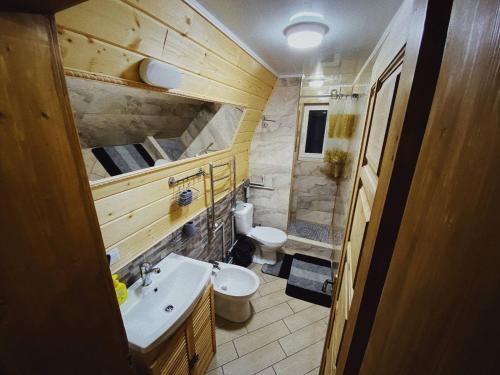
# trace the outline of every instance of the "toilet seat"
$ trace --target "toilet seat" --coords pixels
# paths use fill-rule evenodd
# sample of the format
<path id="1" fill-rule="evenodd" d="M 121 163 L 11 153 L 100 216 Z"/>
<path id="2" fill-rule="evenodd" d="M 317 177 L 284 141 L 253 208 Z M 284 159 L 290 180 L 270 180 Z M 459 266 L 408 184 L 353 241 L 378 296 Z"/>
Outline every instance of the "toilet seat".
<path id="1" fill-rule="evenodd" d="M 260 243 L 264 245 L 272 248 L 279 247 L 285 243 L 287 239 L 286 233 L 278 229 L 270 227 L 266 227 L 258 226 L 260 227 L 255 227 L 251 229 L 248 235 L 253 238 Z"/>

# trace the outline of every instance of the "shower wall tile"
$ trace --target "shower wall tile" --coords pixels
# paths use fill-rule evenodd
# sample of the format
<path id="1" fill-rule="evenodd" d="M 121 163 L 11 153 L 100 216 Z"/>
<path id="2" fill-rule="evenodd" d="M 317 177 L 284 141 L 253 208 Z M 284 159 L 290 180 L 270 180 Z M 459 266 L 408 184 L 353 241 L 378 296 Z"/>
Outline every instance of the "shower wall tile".
<path id="1" fill-rule="evenodd" d="M 200 124 L 194 126 L 191 124 L 181 137 L 187 146 L 181 158 L 194 157 L 202 150 L 207 148 L 211 151 L 222 150 L 230 147 L 241 118 L 243 113 L 243 109 L 227 104 L 222 104 L 215 115 L 212 115 L 211 119 L 204 119 L 200 130 Z M 191 142 L 187 143 L 190 137 Z"/>
<path id="2" fill-rule="evenodd" d="M 298 209 L 295 213 L 295 217 L 297 220 L 301 220 L 324 225 L 332 225 L 332 212 L 325 212 L 311 209 L 310 207 L 306 209 Z"/>
<path id="3" fill-rule="evenodd" d="M 300 78 L 287 78 L 278 80 L 264 112 L 265 117 L 270 120 L 267 124 L 260 123 L 257 129 L 251 144 L 249 166 L 251 176 L 266 176 L 266 180 L 271 180 L 274 191 L 258 189 L 252 189 L 249 201 L 254 204 L 254 223 L 258 225 L 269 226 L 283 230 L 287 229 L 293 162 L 295 140 L 297 124 L 298 104 L 300 89 Z"/>
<path id="4" fill-rule="evenodd" d="M 291 214 L 293 219 L 308 221 L 313 223 L 330 225 L 332 224 L 335 201 L 335 197 L 337 190 L 336 182 L 332 178 L 328 176 L 328 171 L 329 165 L 322 161 L 309 161 L 297 160 L 294 171 Z"/>

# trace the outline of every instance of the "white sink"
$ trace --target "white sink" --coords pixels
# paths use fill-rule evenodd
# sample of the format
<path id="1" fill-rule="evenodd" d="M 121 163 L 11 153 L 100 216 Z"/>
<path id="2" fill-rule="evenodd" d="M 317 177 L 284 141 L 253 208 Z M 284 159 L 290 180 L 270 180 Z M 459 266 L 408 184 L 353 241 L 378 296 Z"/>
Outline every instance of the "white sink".
<path id="1" fill-rule="evenodd" d="M 128 299 L 120 308 L 130 348 L 142 352 L 148 352 L 167 338 L 179 327 L 190 314 L 209 282 L 212 269 L 212 264 L 199 261 L 171 253 L 154 267 L 162 269 L 159 274 L 151 273 L 152 282 L 149 286 L 143 287 L 141 278 L 128 289 Z M 174 306 L 171 311 L 166 311 L 168 305 Z"/>

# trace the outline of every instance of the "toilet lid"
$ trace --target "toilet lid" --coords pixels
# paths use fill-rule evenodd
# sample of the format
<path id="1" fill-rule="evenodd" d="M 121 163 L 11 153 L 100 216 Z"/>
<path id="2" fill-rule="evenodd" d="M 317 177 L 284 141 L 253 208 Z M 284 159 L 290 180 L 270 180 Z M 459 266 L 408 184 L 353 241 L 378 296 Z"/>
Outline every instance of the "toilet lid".
<path id="1" fill-rule="evenodd" d="M 270 227 L 266 227 L 258 226 L 260 227 L 255 227 L 250 231 L 249 236 L 260 242 L 265 245 L 270 247 L 283 245 L 286 241 L 287 237 L 286 233 L 278 229 Z"/>

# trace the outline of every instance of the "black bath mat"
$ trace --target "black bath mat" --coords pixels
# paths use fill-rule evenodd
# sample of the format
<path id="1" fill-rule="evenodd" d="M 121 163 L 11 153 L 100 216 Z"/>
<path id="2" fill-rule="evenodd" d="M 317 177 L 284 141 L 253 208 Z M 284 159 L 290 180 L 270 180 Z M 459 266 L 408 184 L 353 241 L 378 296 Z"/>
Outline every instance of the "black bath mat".
<path id="1" fill-rule="evenodd" d="M 322 291 L 322 287 L 325 280 L 332 278 L 332 266 L 331 262 L 327 260 L 300 254 L 294 254 L 288 278 L 286 289 L 286 294 L 292 297 L 297 298 L 312 303 L 327 307 L 331 307 L 332 297 L 332 285 L 328 284 L 325 292 Z M 338 267 L 337 262 L 332 265 Z"/>
<path id="2" fill-rule="evenodd" d="M 264 264 L 261 269 L 262 272 L 270 275 L 282 278 L 287 279 L 290 273 L 291 266 L 292 264 L 293 256 L 288 254 L 277 252 L 277 262 L 272 265 L 268 264 Z"/>

